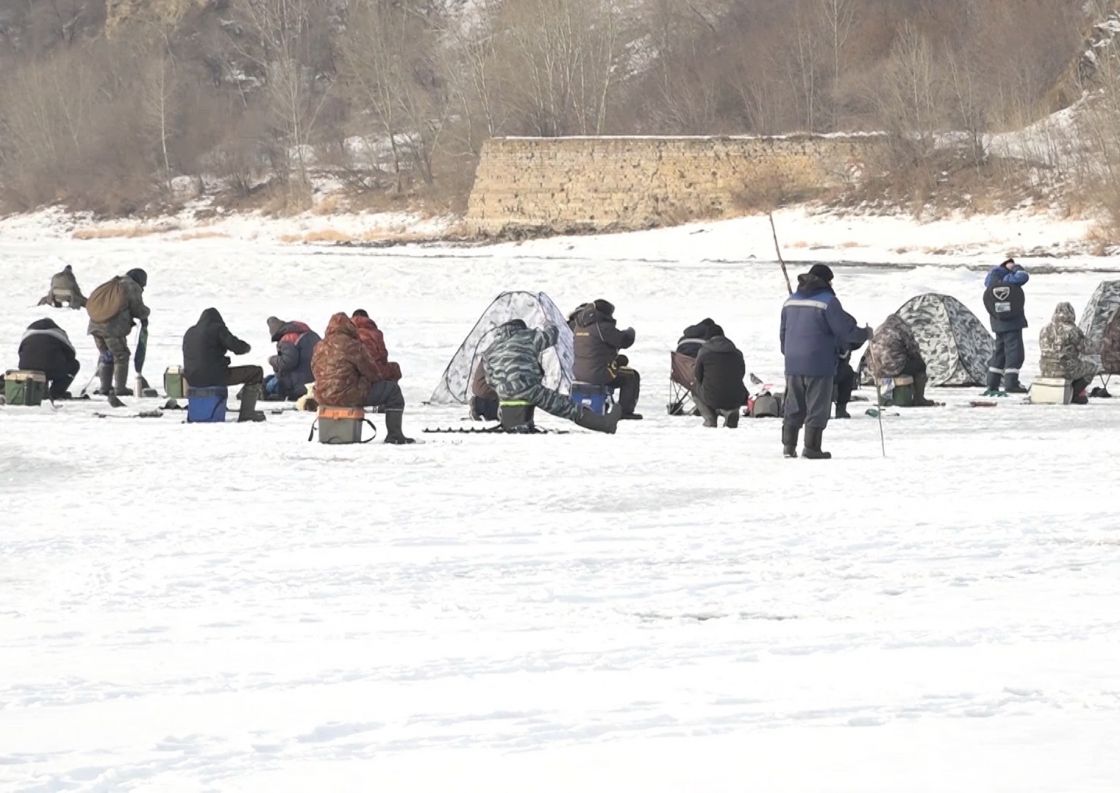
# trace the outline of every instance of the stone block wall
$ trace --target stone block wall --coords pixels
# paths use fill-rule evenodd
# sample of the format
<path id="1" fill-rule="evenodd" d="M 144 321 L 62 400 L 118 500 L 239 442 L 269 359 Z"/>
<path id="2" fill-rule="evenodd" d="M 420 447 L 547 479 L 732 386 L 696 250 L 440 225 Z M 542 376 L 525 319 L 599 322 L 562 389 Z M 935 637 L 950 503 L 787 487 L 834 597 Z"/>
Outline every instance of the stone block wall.
<path id="1" fill-rule="evenodd" d="M 493 138 L 484 145 L 468 206 L 467 225 L 478 234 L 498 234 L 516 231 L 547 233 L 639 229 L 705 218 L 719 218 L 742 213 L 754 203 L 779 197 L 807 197 L 858 180 L 867 160 L 883 142 L 878 136 L 801 136 L 781 137 L 651 137 Z"/>

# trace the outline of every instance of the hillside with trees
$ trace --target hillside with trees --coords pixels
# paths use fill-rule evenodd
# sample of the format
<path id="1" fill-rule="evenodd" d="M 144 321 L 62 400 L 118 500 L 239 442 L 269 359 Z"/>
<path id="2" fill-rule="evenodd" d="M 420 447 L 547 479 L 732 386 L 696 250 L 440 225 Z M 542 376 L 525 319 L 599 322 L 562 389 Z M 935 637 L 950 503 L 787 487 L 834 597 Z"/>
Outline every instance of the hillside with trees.
<path id="1" fill-rule="evenodd" d="M 4 0 L 0 13 L 0 210 L 13 213 L 53 203 L 110 215 L 165 211 L 203 191 L 230 205 L 300 212 L 324 181 L 359 205 L 462 207 L 482 144 L 490 136 L 830 133 L 840 131 L 886 131 L 892 139 L 890 160 L 857 200 L 869 205 L 916 207 L 965 195 L 998 205 L 1032 193 L 1120 211 L 1112 170 L 1120 166 L 1120 96 L 1114 33 L 1119 26 L 1113 3 L 1102 0 L 731 0 Z M 1033 125 L 1038 135 L 1008 146 L 1004 133 Z M 1069 124 L 1036 124 L 1071 106 Z"/>

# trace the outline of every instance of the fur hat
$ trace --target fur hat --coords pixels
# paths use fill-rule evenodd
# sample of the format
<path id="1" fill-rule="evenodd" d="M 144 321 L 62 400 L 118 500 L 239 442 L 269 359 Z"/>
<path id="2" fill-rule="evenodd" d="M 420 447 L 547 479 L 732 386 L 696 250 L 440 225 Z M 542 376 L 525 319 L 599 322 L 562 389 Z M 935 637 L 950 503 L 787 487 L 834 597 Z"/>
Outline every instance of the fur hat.
<path id="1" fill-rule="evenodd" d="M 275 316 L 270 316 L 267 320 L 267 325 L 270 337 L 272 341 L 277 341 L 281 330 L 286 323 Z"/>
<path id="2" fill-rule="evenodd" d="M 809 274 L 817 277 L 831 284 L 834 278 L 834 273 L 828 265 L 818 263 L 813 265 L 809 270 Z"/>

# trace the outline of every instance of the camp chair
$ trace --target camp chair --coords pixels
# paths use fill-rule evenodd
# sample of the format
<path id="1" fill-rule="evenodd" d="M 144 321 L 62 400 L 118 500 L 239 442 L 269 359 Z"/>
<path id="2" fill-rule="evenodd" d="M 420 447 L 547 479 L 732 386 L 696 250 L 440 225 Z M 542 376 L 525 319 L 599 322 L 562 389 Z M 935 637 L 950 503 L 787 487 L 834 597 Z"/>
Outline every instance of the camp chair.
<path id="1" fill-rule="evenodd" d="M 695 358 L 671 350 L 670 355 L 670 366 L 669 399 L 667 405 L 667 411 L 669 415 L 693 415 L 696 409 L 691 390 L 694 383 L 694 373 Z"/>

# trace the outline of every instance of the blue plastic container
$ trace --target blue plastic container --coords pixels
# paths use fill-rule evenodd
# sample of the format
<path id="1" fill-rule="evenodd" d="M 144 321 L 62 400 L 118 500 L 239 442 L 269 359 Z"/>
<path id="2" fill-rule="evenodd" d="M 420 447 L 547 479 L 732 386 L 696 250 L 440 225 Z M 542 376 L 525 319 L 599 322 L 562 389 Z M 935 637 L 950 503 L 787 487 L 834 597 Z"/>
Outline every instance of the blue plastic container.
<path id="1" fill-rule="evenodd" d="M 572 385 L 570 397 L 572 402 L 577 406 L 581 406 L 601 415 L 605 415 L 609 410 L 611 405 L 610 390 L 607 386 L 589 384 L 589 383 L 576 382 Z"/>
<path id="2" fill-rule="evenodd" d="M 226 417 L 228 391 L 227 387 L 198 387 L 188 386 L 187 391 L 188 406 L 187 413 L 187 423 L 201 423 L 224 422 Z"/>

